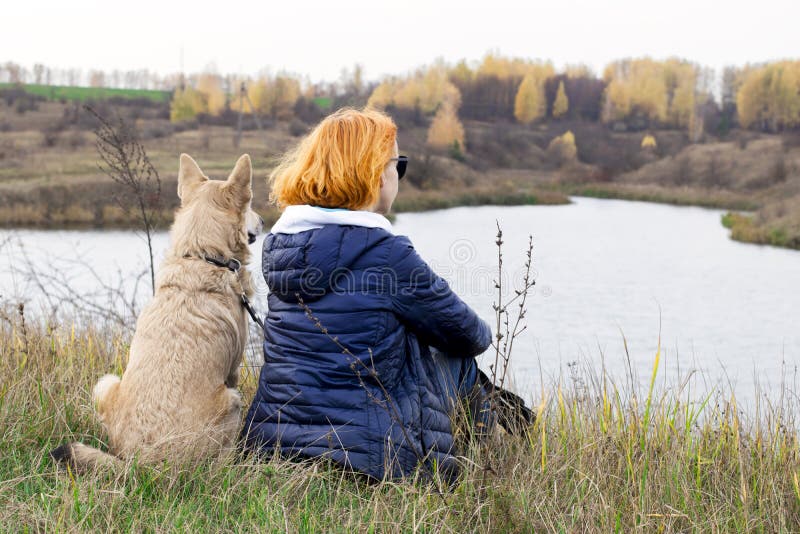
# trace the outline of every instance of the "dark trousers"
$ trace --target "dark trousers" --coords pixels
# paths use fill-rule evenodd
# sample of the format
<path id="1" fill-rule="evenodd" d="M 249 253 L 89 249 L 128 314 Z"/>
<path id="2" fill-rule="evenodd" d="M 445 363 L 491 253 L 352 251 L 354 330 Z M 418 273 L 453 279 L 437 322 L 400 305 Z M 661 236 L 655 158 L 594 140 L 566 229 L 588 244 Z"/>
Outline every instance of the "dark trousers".
<path id="1" fill-rule="evenodd" d="M 452 408 L 462 401 L 467 401 L 475 430 L 479 435 L 490 431 L 496 421 L 496 416 L 493 414 L 487 393 L 478 381 L 479 370 L 475 358 L 465 358 L 448 354 L 431 347 L 431 354 L 439 372 L 439 383 Z"/>

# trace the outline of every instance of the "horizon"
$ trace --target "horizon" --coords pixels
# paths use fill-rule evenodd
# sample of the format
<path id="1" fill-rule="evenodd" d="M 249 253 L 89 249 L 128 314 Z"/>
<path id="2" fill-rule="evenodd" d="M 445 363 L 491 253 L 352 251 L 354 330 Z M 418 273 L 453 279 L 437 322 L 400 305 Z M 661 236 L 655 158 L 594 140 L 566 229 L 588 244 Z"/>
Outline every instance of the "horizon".
<path id="1" fill-rule="evenodd" d="M 442 59 L 451 65 L 465 59 L 470 65 L 480 61 L 488 53 L 551 62 L 559 72 L 569 65 L 585 64 L 600 78 L 606 65 L 616 60 L 644 56 L 660 60 L 675 56 L 714 70 L 718 77 L 723 68 L 800 57 L 800 44 L 789 44 L 794 22 L 800 15 L 800 4 L 783 0 L 768 0 L 754 13 L 741 1 L 726 5 L 722 13 L 714 3 L 679 0 L 671 4 L 668 11 L 651 9 L 631 0 L 616 0 L 610 8 L 581 0 L 571 0 L 554 5 L 516 5 L 508 0 L 495 1 L 490 12 L 475 2 L 457 3 L 450 1 L 429 5 L 417 0 L 406 3 L 400 15 L 392 5 L 355 0 L 334 8 L 320 2 L 310 2 L 300 14 L 293 6 L 251 4 L 236 10 L 214 11 L 208 2 L 193 5 L 190 18 L 181 7 L 145 0 L 135 12 L 91 0 L 80 0 L 69 5 L 42 2 L 34 9 L 26 5 L 11 5 L 7 9 L 15 23 L 0 35 L 0 48 L 11 52 L 4 59 L 30 69 L 37 63 L 56 69 L 147 71 L 161 76 L 207 72 L 247 76 L 285 72 L 316 83 L 336 82 L 344 71 L 361 65 L 365 81 L 376 82 L 390 76 L 401 76 Z M 263 25 L 273 18 L 297 23 Z M 343 19 L 350 21 L 350 26 L 330 24 Z M 108 22 L 126 20 L 124 28 Z M 43 9 L 52 16 L 40 17 Z M 299 39 L 297 27 L 305 29 Z"/>

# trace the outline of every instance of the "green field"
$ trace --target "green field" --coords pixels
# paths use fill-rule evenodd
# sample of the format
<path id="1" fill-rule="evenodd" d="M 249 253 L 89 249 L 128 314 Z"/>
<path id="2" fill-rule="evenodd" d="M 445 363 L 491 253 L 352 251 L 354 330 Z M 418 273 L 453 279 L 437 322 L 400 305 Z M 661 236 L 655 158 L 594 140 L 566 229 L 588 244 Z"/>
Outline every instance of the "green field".
<path id="1" fill-rule="evenodd" d="M 59 100 L 63 99 L 72 101 L 100 100 L 115 97 L 130 99 L 144 98 L 156 102 L 168 102 L 171 98 L 171 92 L 167 91 L 132 89 L 105 88 L 70 86 L 58 86 L 30 84 L 20 85 L 27 93 L 44 97 L 50 100 Z M 0 83 L 0 90 L 19 87 L 15 84 Z"/>
<path id="2" fill-rule="evenodd" d="M 332 97 L 317 97 L 313 99 L 313 100 L 316 105 L 321 109 L 326 110 L 330 108 L 332 104 Z"/>

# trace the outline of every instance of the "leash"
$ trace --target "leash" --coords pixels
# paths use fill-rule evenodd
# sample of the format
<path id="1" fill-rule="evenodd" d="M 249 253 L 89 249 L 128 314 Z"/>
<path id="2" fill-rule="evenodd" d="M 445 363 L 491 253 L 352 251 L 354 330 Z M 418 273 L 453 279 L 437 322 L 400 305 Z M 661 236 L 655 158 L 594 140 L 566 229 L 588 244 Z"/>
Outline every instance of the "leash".
<path id="1" fill-rule="evenodd" d="M 237 275 L 241 267 L 241 262 L 234 258 L 227 260 L 224 258 L 212 256 L 203 256 L 204 261 L 219 267 L 225 268 Z M 240 301 L 254 322 L 257 323 L 264 331 L 264 323 L 257 315 L 244 291 L 240 292 Z"/>

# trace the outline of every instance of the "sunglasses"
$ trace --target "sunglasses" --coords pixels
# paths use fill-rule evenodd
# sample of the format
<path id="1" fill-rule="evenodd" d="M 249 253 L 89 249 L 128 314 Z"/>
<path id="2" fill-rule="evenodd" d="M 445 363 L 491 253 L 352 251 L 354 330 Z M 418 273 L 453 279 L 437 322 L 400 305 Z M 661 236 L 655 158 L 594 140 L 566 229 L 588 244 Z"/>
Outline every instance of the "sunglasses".
<path id="1" fill-rule="evenodd" d="M 402 179 L 406 171 L 408 162 L 408 157 L 403 155 L 396 158 L 391 158 L 390 161 L 397 161 L 398 180 Z"/>

